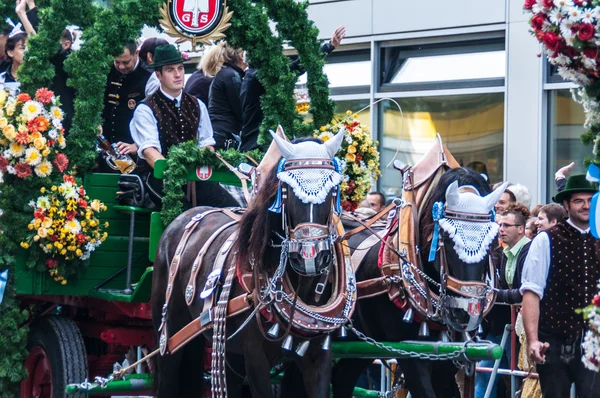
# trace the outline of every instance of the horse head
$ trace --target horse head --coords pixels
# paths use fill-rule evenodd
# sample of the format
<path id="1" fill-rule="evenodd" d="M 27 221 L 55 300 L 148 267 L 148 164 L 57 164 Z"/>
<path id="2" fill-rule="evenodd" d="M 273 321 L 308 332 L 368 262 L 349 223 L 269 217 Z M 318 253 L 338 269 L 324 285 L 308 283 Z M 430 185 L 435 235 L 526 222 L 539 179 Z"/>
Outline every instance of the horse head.
<path id="1" fill-rule="evenodd" d="M 428 259 L 439 273 L 441 319 L 448 326 L 459 331 L 471 331 L 478 327 L 486 311 L 492 305 L 495 276 L 494 268 L 490 254 L 490 249 L 498 232 L 498 226 L 495 221 L 494 206 L 508 184 L 504 184 L 489 194 L 489 187 L 477 173 L 462 168 L 449 170 L 440 180 L 438 192 L 445 188 L 444 199 L 434 202 L 431 209 L 434 227 Z"/>
<path id="2" fill-rule="evenodd" d="M 321 274 L 327 271 L 334 258 L 335 224 L 333 218 L 334 213 L 339 213 L 339 185 L 343 178 L 341 171 L 341 163 L 335 156 L 344 138 L 344 131 L 342 130 L 324 144 L 318 140 L 308 139 L 293 143 L 287 141 L 272 132 L 273 138 L 282 155 L 277 168 L 277 177 L 279 181 L 279 189 L 277 197 L 270 210 L 281 213 L 285 249 L 291 266 L 299 275 L 312 276 Z"/>

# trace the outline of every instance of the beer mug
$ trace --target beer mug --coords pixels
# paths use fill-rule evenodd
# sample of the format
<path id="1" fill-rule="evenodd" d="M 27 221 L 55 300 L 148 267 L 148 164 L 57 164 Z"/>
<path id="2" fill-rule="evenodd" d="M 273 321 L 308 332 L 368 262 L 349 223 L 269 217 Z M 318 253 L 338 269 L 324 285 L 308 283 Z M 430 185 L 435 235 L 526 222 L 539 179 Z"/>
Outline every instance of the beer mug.
<path id="1" fill-rule="evenodd" d="M 127 155 L 119 155 L 118 151 L 116 148 L 115 144 L 112 144 L 113 151 L 103 151 L 104 158 L 109 167 L 114 170 L 119 171 L 123 174 L 129 174 L 134 171 L 136 167 L 135 163 L 131 157 Z"/>

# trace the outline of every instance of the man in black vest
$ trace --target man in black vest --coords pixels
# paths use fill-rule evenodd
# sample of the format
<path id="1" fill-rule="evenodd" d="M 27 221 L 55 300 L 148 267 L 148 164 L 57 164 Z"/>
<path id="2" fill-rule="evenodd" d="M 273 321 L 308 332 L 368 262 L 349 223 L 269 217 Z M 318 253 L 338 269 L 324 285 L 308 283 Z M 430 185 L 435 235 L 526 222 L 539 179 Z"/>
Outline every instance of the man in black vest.
<path id="1" fill-rule="evenodd" d="M 130 42 L 124 48 L 124 52 L 119 56 L 115 58 L 107 79 L 104 101 L 104 108 L 102 116 L 104 121 L 102 127 L 103 134 L 110 143 L 116 143 L 120 154 L 133 154 L 137 150 L 129 131 L 129 125 L 136 107 L 145 97 L 145 86 L 152 72 L 145 69 L 140 61 L 137 48 L 135 42 Z M 104 172 L 114 172 L 102 160 L 100 170 Z"/>
<path id="2" fill-rule="evenodd" d="M 211 122 L 205 105 L 199 100 L 183 91 L 185 73 L 182 56 L 173 45 L 160 45 L 155 49 L 154 62 L 151 66 L 155 71 L 161 85 L 159 90 L 147 98 L 137 107 L 130 125 L 131 134 L 138 148 L 137 152 L 140 159 L 145 160 L 152 169 L 157 159 L 163 159 L 173 145 L 192 140 L 197 140 L 198 146 L 211 148 L 215 144 Z M 207 205 L 219 207 L 237 206 L 237 202 L 216 182 L 196 182 L 196 199 L 198 205 Z M 156 180 L 150 172 L 146 177 L 147 184 L 154 194 L 150 196 L 160 207 L 160 200 L 155 200 L 162 196 L 162 181 Z"/>
<path id="3" fill-rule="evenodd" d="M 568 213 L 568 219 L 545 231 L 540 232 L 533 240 L 524 265 L 521 290 L 523 297 L 523 321 L 529 345 L 528 352 L 530 357 L 537 365 L 543 396 L 560 398 L 568 397 L 571 384 L 575 383 L 577 396 L 581 398 L 600 397 L 600 376 L 584 366 L 581 360 L 581 342 L 586 324 L 582 316 L 574 311 L 589 305 L 597 290 L 597 283 L 600 276 L 600 241 L 591 236 L 589 227 L 590 207 L 592 197 L 597 190 L 586 180 L 585 175 L 574 175 L 569 178 L 565 189 L 557 194 L 553 201 L 563 204 Z"/>

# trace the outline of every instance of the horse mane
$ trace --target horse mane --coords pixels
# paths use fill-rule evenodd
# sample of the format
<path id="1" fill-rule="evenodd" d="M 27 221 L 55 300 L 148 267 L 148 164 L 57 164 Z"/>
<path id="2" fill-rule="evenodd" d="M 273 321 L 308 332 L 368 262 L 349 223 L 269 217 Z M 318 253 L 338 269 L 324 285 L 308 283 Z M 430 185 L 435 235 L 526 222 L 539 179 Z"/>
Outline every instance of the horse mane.
<path id="1" fill-rule="evenodd" d="M 477 189 L 481 196 L 485 196 L 491 192 L 491 188 L 487 181 L 477 172 L 469 168 L 461 167 L 451 169 L 442 175 L 432 194 L 426 202 L 419 216 L 420 230 L 421 253 L 424 254 L 423 260 L 426 260 L 430 249 L 432 236 L 434 228 L 434 223 L 432 215 L 433 204 L 439 201 L 445 203 L 445 194 L 448 187 L 452 182 L 457 181 L 459 186 L 470 185 Z"/>
<path id="2" fill-rule="evenodd" d="M 276 175 L 276 165 L 268 174 L 261 176 L 261 186 L 253 200 L 251 201 L 240 222 L 239 235 L 237 242 L 238 264 L 243 269 L 252 269 L 251 263 L 255 258 L 258 265 L 262 263 L 264 258 L 267 245 L 271 238 L 273 213 L 268 210 L 275 199 L 277 192 L 279 181 Z"/>

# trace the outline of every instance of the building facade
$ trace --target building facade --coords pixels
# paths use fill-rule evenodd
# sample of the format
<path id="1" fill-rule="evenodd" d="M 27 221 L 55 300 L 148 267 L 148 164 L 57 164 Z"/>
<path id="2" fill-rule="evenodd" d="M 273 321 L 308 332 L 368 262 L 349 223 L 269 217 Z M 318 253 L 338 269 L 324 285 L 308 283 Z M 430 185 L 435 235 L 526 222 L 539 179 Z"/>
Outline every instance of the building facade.
<path id="1" fill-rule="evenodd" d="M 377 188 L 389 196 L 398 195 L 401 175 L 389 165 L 394 158 L 412 165 L 430 145 L 438 133 L 459 162 L 486 170 L 491 183 L 507 180 L 527 186 L 532 194 L 532 204 L 549 202 L 554 194 L 554 172 L 560 167 L 575 160 L 575 172 L 583 172 L 583 158 L 591 153 L 591 148 L 584 148 L 578 138 L 584 131 L 582 107 L 572 100 L 570 90 L 574 85 L 559 79 L 539 55 L 541 47 L 528 31 L 528 17 L 523 11 L 523 0 L 431 0 L 423 3 L 404 0 L 310 0 L 309 14 L 320 30 L 322 39 L 328 39 L 337 26 L 345 24 L 348 34 L 342 46 L 329 57 L 325 71 L 329 77 L 332 96 L 340 113 L 348 110 L 357 111 L 374 104 L 359 114 L 361 121 L 371 126 L 373 136 L 380 142 L 382 176 Z"/>

